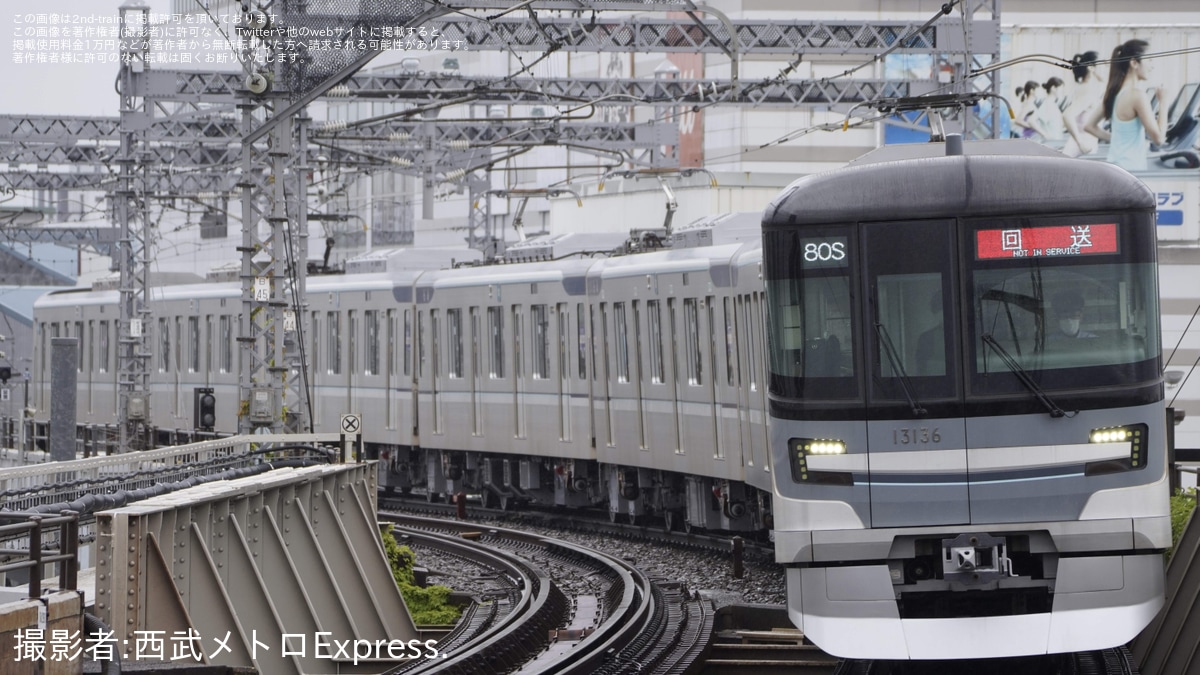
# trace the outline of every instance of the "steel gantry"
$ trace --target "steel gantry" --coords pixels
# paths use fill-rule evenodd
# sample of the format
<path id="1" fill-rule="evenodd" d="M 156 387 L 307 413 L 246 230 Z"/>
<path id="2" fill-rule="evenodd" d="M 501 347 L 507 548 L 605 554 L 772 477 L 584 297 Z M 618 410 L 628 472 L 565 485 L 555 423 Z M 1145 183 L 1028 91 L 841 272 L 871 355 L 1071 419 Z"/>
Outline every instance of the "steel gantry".
<path id="1" fill-rule="evenodd" d="M 283 21 L 269 26 L 267 14 L 242 1 L 235 9 L 244 13 L 243 73 L 151 70 L 144 34 L 147 8 L 131 3 L 121 9 L 123 34 L 120 119 L 0 117 L 1 180 L 18 189 L 101 189 L 112 192 L 120 234 L 116 247 L 122 297 L 121 358 L 118 362 L 124 447 L 137 447 L 139 406 L 149 405 L 146 364 L 151 351 L 145 318 L 147 236 L 144 230 L 147 199 L 178 196 L 240 198 L 242 217 L 242 362 L 239 430 L 305 431 L 311 428 L 304 363 L 307 177 L 314 162 L 415 174 L 432 181 L 435 166 L 444 178 L 465 181 L 471 196 L 470 237 L 477 246 L 491 246 L 486 235 L 488 179 L 475 172 L 526 148 L 550 144 L 621 155 L 631 162 L 664 169 L 675 159 L 656 150 L 679 145 L 676 124 L 582 123 L 554 110 L 542 120 L 441 119 L 399 114 L 380 119 L 314 125 L 303 111 L 313 100 L 391 102 L 416 109 L 472 104 L 579 106 L 673 106 L 836 107 L 957 90 L 995 94 L 995 75 L 967 80 L 963 75 L 999 59 L 999 0 L 958 0 L 959 16 L 941 16 L 929 21 L 779 21 L 734 19 L 690 1 L 531 0 L 514 6 L 499 0 L 474 0 L 420 12 L 423 4 L 395 0 L 403 9 L 381 25 L 430 25 L 444 43 L 460 43 L 471 50 L 689 53 L 722 54 L 731 59 L 731 77 L 680 79 L 501 77 L 467 77 L 454 73 L 365 74 L 358 71 L 387 46 L 365 33 L 357 50 L 327 64 L 305 53 L 296 68 L 284 66 L 287 48 L 271 38 L 298 26 L 334 23 L 363 27 L 384 21 L 378 16 L 325 16 L 312 13 L 304 0 L 278 0 L 270 5 Z M 874 76 L 749 81 L 741 78 L 739 60 L 747 54 L 863 56 L 865 60 L 895 50 L 940 56 L 961 65 L 956 82 L 881 80 Z M 964 127 L 978 135 L 996 132 L 999 105 L 988 111 L 962 109 Z M 645 160 L 632 153 L 654 149 Z"/>

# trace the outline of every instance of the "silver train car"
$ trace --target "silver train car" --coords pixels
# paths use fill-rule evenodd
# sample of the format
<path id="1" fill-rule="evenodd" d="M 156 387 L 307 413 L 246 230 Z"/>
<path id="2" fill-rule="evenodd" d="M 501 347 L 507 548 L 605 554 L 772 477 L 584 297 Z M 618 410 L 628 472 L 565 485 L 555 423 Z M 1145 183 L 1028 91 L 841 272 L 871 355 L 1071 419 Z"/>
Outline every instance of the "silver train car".
<path id="1" fill-rule="evenodd" d="M 1014 145 L 967 144 L 970 156 L 865 163 L 796 182 L 761 215 L 717 220 L 707 244 L 610 257 L 451 268 L 431 256 L 369 273 L 309 277 L 301 343 L 305 346 L 315 431 L 336 431 L 342 413 L 361 413 L 368 456 L 379 460 L 382 489 L 423 492 L 430 500 L 467 492 L 498 508 L 526 502 L 606 509 L 611 518 L 775 536 L 777 560 L 787 566 L 789 612 L 808 637 L 832 654 L 863 659 L 951 659 L 1066 652 L 1118 645 L 1138 632 L 1163 602 L 1162 552 L 1169 540 L 1153 197 L 1139 182 L 1111 166 L 1046 157 L 990 156 Z M 237 430 L 240 286 L 233 282 L 156 287 L 151 295 L 151 425 L 187 436 L 198 390 L 214 392 L 217 431 Z M 115 423 L 117 294 L 112 289 L 50 292 L 36 304 L 33 402 L 42 421 L 49 412 L 49 337 L 80 337 L 78 417 L 83 425 Z"/>
<path id="2" fill-rule="evenodd" d="M 1106 163 L 1001 154 L 1014 145 L 967 144 L 968 153 L 885 158 L 795 181 L 765 210 L 763 248 L 770 344 L 769 403 L 777 560 L 787 566 L 789 613 L 806 635 L 832 654 L 863 659 L 971 659 L 1092 650 L 1124 644 L 1150 622 L 1163 602 L 1163 553 L 1170 541 L 1154 196 L 1139 180 Z"/>
<path id="3" fill-rule="evenodd" d="M 715 245 L 611 257 L 452 268 L 426 256 L 377 272 L 309 277 L 304 332 L 293 337 L 305 346 L 314 431 L 336 432 L 341 414 L 361 413 L 368 457 L 380 459 L 380 486 L 387 491 L 422 491 L 432 500 L 458 493 L 477 494 L 485 504 L 504 508 L 524 502 L 607 509 L 611 519 L 650 520 L 669 528 L 699 528 L 766 533 L 770 523 L 772 481 L 766 425 L 766 362 L 759 214 L 743 214 L 738 227 L 716 228 Z M 156 286 L 151 294 L 150 423 L 164 444 L 193 437 L 197 392 L 213 392 L 216 431 L 237 431 L 241 286 L 231 282 Z M 77 413 L 80 425 L 112 425 L 116 418 L 116 290 L 74 289 L 50 293 L 37 302 L 33 402 L 40 420 L 49 415 L 49 340 L 57 335 L 80 338 Z"/>

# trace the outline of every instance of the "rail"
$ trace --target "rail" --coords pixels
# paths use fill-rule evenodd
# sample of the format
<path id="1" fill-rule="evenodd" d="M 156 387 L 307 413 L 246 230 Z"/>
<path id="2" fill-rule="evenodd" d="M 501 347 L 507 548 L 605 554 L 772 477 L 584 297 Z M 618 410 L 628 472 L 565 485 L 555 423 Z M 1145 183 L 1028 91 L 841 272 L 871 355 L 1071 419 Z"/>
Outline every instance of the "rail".
<path id="1" fill-rule="evenodd" d="M 0 469 L 0 508 L 10 511 L 57 511 L 69 504 L 73 510 L 88 510 L 92 504 L 104 509 L 118 504 L 108 502 L 113 493 L 154 489 L 163 484 L 192 481 L 235 469 L 282 460 L 317 458 L 330 461 L 336 453 L 331 448 L 341 446 L 343 438 L 340 434 L 305 434 L 301 435 L 246 435 L 206 441 L 175 447 L 4 469 Z"/>
<path id="2" fill-rule="evenodd" d="M 64 511 L 58 515 L 24 512 L 0 512 L 0 538 L 13 536 L 28 538 L 28 548 L 7 548 L 2 551 L 4 557 L 24 556 L 24 559 L 0 564 L 0 572 L 5 573 L 20 570 L 29 570 L 28 597 L 32 599 L 40 598 L 42 591 L 43 570 L 45 565 L 59 563 L 59 590 L 75 590 L 77 586 L 77 565 L 79 520 L 77 512 Z M 44 536 L 56 526 L 58 530 L 58 549 L 44 550 Z"/>

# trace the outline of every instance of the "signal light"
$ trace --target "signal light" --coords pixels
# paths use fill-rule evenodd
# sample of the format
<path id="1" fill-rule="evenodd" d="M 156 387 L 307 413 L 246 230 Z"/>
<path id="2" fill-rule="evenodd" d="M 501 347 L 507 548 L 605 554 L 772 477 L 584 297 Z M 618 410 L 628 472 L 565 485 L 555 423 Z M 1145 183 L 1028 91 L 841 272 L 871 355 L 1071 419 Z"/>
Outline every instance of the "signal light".
<path id="1" fill-rule="evenodd" d="M 194 428 L 198 430 L 215 431 L 216 415 L 216 401 L 213 388 L 202 387 L 194 389 L 194 416 L 193 420 Z"/>

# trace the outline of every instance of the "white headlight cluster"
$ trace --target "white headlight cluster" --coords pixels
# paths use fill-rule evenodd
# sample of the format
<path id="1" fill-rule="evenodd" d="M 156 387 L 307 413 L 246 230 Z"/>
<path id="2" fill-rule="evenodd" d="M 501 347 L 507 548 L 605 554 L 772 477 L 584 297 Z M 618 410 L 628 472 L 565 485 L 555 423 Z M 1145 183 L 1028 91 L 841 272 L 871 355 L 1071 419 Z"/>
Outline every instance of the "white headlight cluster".
<path id="1" fill-rule="evenodd" d="M 1130 434 L 1128 430 L 1124 428 L 1104 428 L 1091 430 L 1090 439 L 1091 443 L 1100 443 L 1123 442 L 1130 440 Z"/>
<path id="2" fill-rule="evenodd" d="M 817 439 L 803 446 L 806 454 L 818 454 L 822 455 L 843 454 L 846 452 L 846 447 L 844 442 L 836 440 L 821 440 Z"/>

